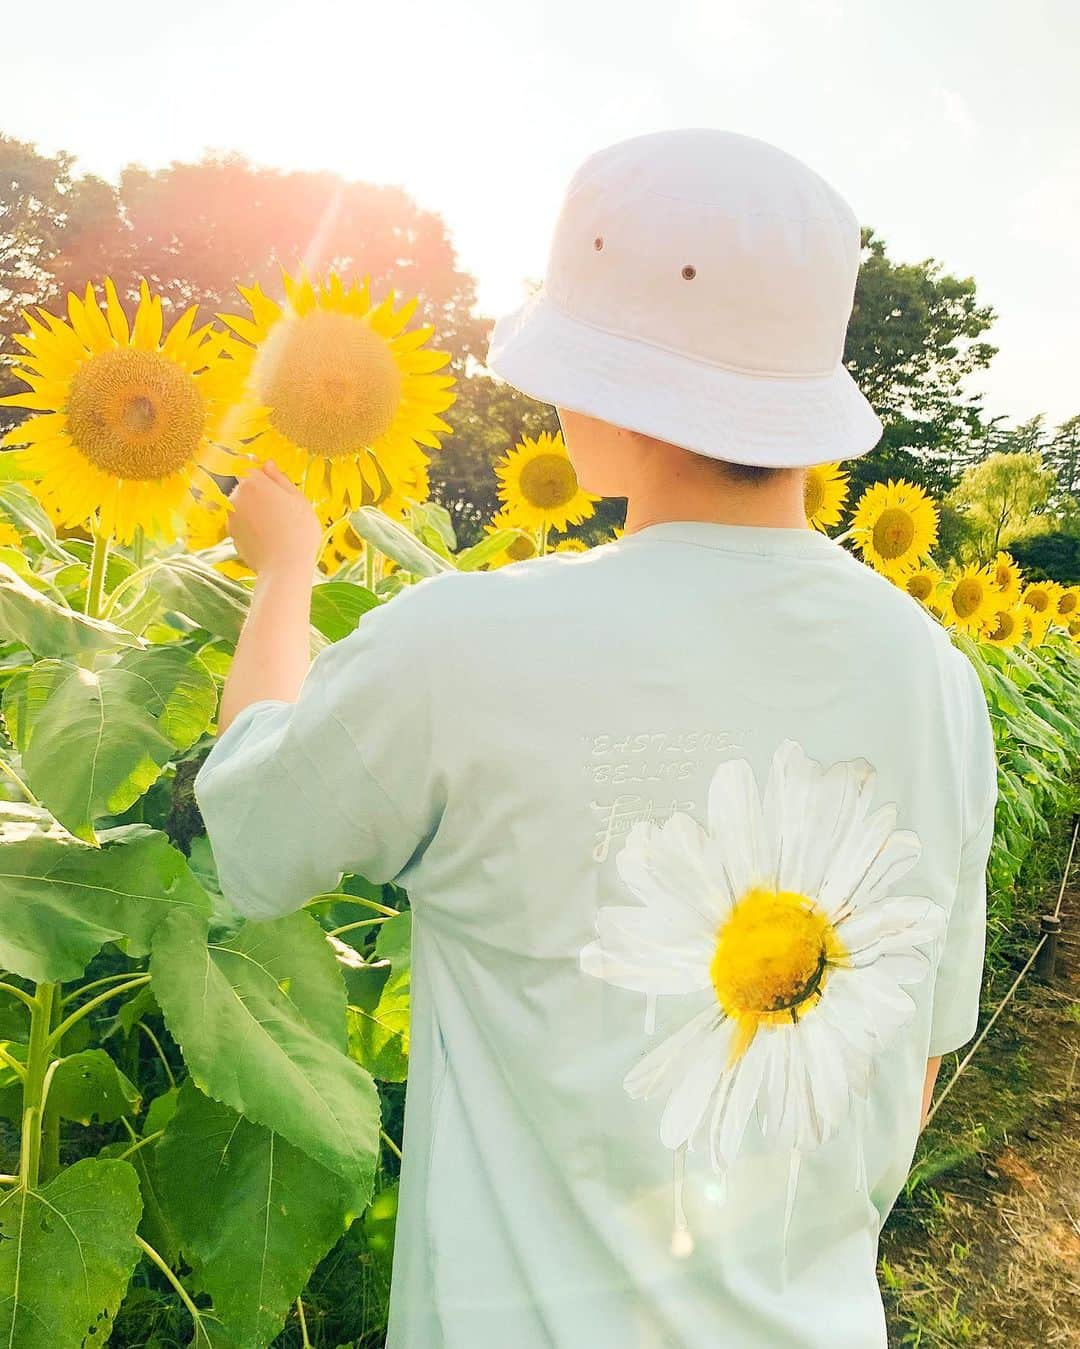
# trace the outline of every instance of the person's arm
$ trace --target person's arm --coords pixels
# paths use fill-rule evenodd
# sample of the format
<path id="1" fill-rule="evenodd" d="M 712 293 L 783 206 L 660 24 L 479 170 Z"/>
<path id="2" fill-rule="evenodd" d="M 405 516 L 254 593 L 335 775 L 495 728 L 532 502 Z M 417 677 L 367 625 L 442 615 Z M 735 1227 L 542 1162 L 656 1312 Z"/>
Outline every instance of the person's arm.
<path id="1" fill-rule="evenodd" d="M 254 471 L 237 485 L 230 497 L 229 529 L 241 559 L 257 573 L 255 590 L 223 691 L 218 723 L 220 736 L 245 707 L 262 700 L 296 701 L 310 663 L 310 608 L 312 579 L 322 535 L 321 525 L 308 499 L 272 463 Z"/>
<path id="2" fill-rule="evenodd" d="M 934 1089 L 942 1060 L 941 1056 L 929 1058 L 927 1065 L 924 1082 L 921 1114 L 920 1119 L 920 1131 L 925 1127 L 932 1100 Z"/>
<path id="3" fill-rule="evenodd" d="M 336 891 L 343 873 L 357 874 L 376 884 L 396 879 L 434 836 L 445 804 L 445 775 L 435 753 L 429 672 L 432 639 L 437 643 L 438 584 L 462 579 L 457 571 L 430 578 L 367 611 L 353 631 L 308 660 L 310 593 L 320 535 L 311 505 L 273 470 L 260 470 L 237 488 L 230 526 L 240 554 L 257 572 L 256 594 L 226 686 L 217 739 L 195 777 L 194 792 L 215 858 L 220 892 L 242 916 L 267 920 L 293 912 L 313 896 Z"/>

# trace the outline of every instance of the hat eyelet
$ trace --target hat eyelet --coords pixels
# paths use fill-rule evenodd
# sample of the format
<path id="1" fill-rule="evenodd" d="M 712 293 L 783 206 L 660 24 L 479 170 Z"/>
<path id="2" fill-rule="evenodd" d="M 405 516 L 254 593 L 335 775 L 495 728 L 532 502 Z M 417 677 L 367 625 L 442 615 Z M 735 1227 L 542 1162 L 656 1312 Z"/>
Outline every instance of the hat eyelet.
<path id="1" fill-rule="evenodd" d="M 593 239 L 593 246 L 596 251 L 601 251 L 604 246 L 604 237 L 599 235 Z"/>
<path id="2" fill-rule="evenodd" d="M 694 279 L 696 276 L 696 268 L 692 265 L 688 264 L 682 268 L 681 275 L 683 279 L 690 280 Z"/>

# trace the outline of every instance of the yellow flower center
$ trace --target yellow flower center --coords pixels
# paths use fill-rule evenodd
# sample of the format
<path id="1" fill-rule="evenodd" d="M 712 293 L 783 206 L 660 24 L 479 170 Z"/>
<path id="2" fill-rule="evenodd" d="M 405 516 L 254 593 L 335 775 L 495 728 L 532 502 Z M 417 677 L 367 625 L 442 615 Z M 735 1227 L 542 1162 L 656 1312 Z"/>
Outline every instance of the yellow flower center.
<path id="1" fill-rule="evenodd" d="M 827 915 L 803 894 L 755 887 L 746 892 L 733 908 L 720 929 L 709 971 L 718 1002 L 726 1014 L 740 1022 L 732 1057 L 739 1057 L 759 1025 L 791 1023 L 813 1007 L 820 998 L 829 966 L 846 963 L 847 953 Z"/>
<path id="2" fill-rule="evenodd" d="M 521 468 L 519 483 L 521 493 L 530 506 L 543 510 L 552 510 L 566 505 L 572 501 L 578 490 L 578 482 L 575 471 L 568 457 L 555 453 L 546 452 L 536 455 Z"/>
<path id="3" fill-rule="evenodd" d="M 978 611 L 984 600 L 985 592 L 983 582 L 976 578 L 971 577 L 962 579 L 955 587 L 953 593 L 953 606 L 957 616 L 962 619 L 969 618 Z"/>
<path id="4" fill-rule="evenodd" d="M 807 471 L 804 490 L 804 499 L 805 513 L 808 520 L 813 520 L 824 503 L 824 478 L 819 470 L 811 468 Z"/>
<path id="5" fill-rule="evenodd" d="M 535 541 L 526 535 L 520 535 L 506 549 L 507 554 L 513 561 L 524 560 L 535 555 L 537 548 Z"/>
<path id="6" fill-rule="evenodd" d="M 919 601 L 926 602 L 932 594 L 934 589 L 934 578 L 927 573 L 917 573 L 906 580 L 905 585 L 908 592 Z"/>
<path id="7" fill-rule="evenodd" d="M 1045 589 L 1031 588 L 1025 593 L 1024 602 L 1037 613 L 1044 613 L 1049 606 L 1049 594 Z"/>
<path id="8" fill-rule="evenodd" d="M 270 423 L 282 436 L 309 453 L 330 458 L 350 456 L 370 446 L 391 428 L 401 399 L 401 375 L 389 344 L 361 319 L 345 314 L 316 309 L 302 317 L 289 316 L 274 326 L 256 356 L 252 373 L 253 385 L 261 401 L 270 409 Z"/>
<path id="9" fill-rule="evenodd" d="M 130 480 L 150 480 L 168 477 L 195 459 L 203 436 L 207 414 L 194 376 L 159 353 L 131 348 L 119 348 L 99 353 L 78 368 L 71 380 L 66 410 L 68 431 L 76 448 L 99 470 L 116 478 Z"/>
<path id="10" fill-rule="evenodd" d="M 1017 617 L 1009 611 L 1003 610 L 998 612 L 994 629 L 987 634 L 990 641 L 1004 641 L 1010 639 L 1015 633 L 1018 623 Z"/>
<path id="11" fill-rule="evenodd" d="M 883 511 L 874 525 L 872 535 L 874 547 L 879 556 L 888 561 L 898 560 L 907 554 L 913 543 L 915 536 L 915 522 L 910 512 L 900 507 L 889 507 Z"/>
<path id="12" fill-rule="evenodd" d="M 1080 617 L 1077 617 L 1070 620 L 1068 624 L 1068 631 L 1070 635 L 1075 637 L 1080 636 Z"/>

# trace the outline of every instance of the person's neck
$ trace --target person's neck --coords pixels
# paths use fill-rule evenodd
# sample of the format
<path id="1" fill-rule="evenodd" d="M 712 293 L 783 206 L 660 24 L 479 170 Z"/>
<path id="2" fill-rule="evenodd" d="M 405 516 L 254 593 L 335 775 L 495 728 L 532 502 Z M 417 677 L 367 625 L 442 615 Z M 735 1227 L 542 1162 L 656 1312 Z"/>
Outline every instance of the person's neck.
<path id="1" fill-rule="evenodd" d="M 681 474 L 661 487 L 657 485 L 628 497 L 624 533 L 629 534 L 653 524 L 680 521 L 696 521 L 735 525 L 803 529 L 809 528 L 805 510 L 805 475 L 801 471 L 782 474 L 773 481 L 760 485 L 734 481 L 717 481 L 715 472 Z"/>

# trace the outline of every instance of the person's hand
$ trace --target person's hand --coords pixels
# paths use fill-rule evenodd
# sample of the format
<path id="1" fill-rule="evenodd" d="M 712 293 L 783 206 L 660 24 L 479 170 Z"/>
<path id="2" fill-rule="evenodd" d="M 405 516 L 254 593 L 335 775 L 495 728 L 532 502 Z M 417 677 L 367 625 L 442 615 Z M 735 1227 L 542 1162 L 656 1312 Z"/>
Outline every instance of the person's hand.
<path id="1" fill-rule="evenodd" d="M 269 460 L 240 480 L 230 495 L 227 527 L 242 561 L 260 575 L 270 572 L 297 571 L 309 576 L 314 569 L 321 545 L 323 530 L 313 507 L 305 495 Z"/>

